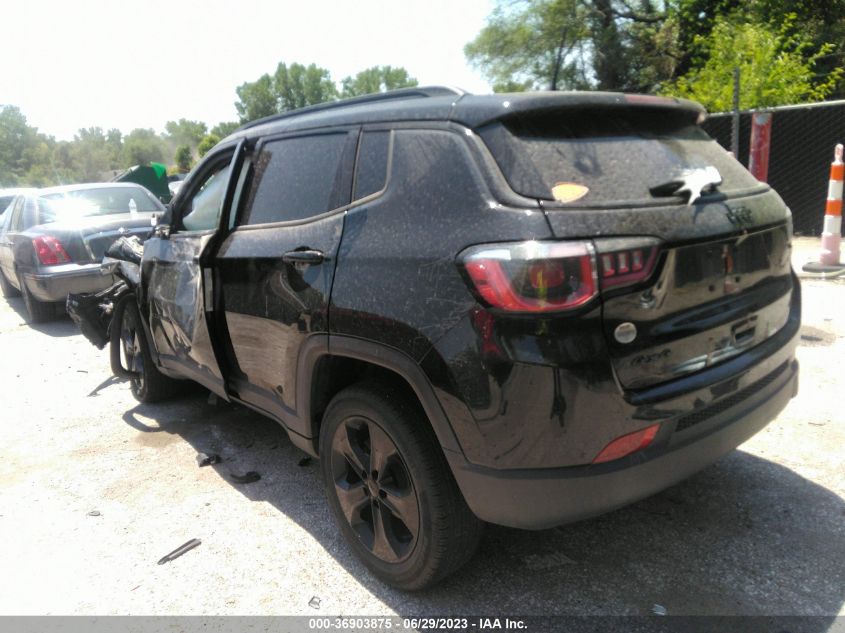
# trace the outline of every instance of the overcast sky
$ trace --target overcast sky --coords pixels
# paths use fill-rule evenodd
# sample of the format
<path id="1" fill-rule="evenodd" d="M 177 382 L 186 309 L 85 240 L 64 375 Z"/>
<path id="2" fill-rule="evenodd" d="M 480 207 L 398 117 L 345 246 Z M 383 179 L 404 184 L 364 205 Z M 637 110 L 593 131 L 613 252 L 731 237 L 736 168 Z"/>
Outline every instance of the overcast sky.
<path id="1" fill-rule="evenodd" d="M 465 62 L 462 47 L 477 34 L 492 6 L 490 0 L 405 0 L 287 1 L 231 0 L 182 1 L 21 0 L 2 3 L 3 33 L 0 58 L 0 104 L 15 104 L 38 130 L 67 141 L 82 127 L 118 128 L 125 133 L 136 127 L 151 127 L 161 133 L 166 121 L 184 117 L 209 123 L 237 120 L 234 104 L 236 86 L 274 71 L 278 62 L 314 63 L 329 70 L 336 81 L 373 65 L 403 66 L 422 84 L 454 84 L 474 93 L 489 92 L 489 84 Z"/>

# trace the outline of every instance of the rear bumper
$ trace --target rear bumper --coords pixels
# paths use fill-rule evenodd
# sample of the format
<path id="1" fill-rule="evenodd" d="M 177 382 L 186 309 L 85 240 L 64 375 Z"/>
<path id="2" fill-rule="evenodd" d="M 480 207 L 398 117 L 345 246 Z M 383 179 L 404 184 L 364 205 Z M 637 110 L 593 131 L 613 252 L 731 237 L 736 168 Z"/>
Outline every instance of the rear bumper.
<path id="1" fill-rule="evenodd" d="M 69 264 L 42 269 L 38 272 L 22 273 L 23 280 L 32 296 L 36 299 L 43 302 L 64 302 L 69 293 L 82 293 L 97 292 L 106 288 L 113 284 L 115 280 L 113 275 L 105 270 L 100 263 L 83 265 Z"/>
<path id="2" fill-rule="evenodd" d="M 786 405 L 797 392 L 798 364 L 790 353 L 789 358 L 758 381 L 761 386 L 730 408 L 721 407 L 690 427 L 678 428 L 679 421 L 668 422 L 661 433 L 662 441 L 647 449 L 607 464 L 548 469 L 498 470 L 470 464 L 461 455 L 448 451 L 446 453 L 456 480 L 469 506 L 478 517 L 488 522 L 524 529 L 542 529 L 576 521 L 613 510 L 663 490 L 700 470 L 734 449 L 765 427 Z"/>

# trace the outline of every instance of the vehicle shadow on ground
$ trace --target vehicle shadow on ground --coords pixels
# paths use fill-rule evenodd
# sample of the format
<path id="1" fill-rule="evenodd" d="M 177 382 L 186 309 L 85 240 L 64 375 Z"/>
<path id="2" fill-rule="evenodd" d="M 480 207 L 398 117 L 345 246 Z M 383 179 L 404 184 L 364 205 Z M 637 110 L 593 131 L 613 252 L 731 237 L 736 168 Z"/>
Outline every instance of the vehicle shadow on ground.
<path id="1" fill-rule="evenodd" d="M 646 500 L 596 519 L 536 533 L 488 525 L 477 556 L 461 571 L 431 590 L 410 595 L 392 589 L 370 576 L 341 540 L 325 502 L 317 459 L 299 466 L 304 454 L 291 444 L 279 425 L 241 407 L 225 404 L 212 406 L 196 395 L 166 406 L 140 405 L 124 413 L 124 421 L 142 433 L 177 433 L 197 451 L 218 453 L 224 460 L 213 468 L 250 500 L 268 502 L 307 531 L 366 589 L 402 616 L 464 615 L 649 615 L 657 604 L 673 615 L 801 615 L 830 616 L 813 620 L 801 630 L 826 631 L 845 600 L 845 502 L 828 490 L 775 463 L 738 450 L 688 480 Z M 262 480 L 246 485 L 232 483 L 230 473 L 259 472 Z M 326 587 L 321 614 L 339 612 L 347 605 L 333 605 L 331 587 Z"/>
<path id="2" fill-rule="evenodd" d="M 76 335 L 81 335 L 80 330 L 63 309 L 56 308 L 56 316 L 52 319 L 43 323 L 29 323 L 26 308 L 22 298 L 18 297 L 8 298 L 4 299 L 27 327 L 52 337 L 64 337 Z"/>

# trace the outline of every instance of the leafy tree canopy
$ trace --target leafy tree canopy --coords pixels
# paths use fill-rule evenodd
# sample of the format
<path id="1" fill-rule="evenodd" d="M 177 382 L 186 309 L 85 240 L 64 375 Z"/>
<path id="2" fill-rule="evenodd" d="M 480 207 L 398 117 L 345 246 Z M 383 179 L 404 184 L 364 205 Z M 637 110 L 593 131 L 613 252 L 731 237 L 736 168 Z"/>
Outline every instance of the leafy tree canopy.
<path id="1" fill-rule="evenodd" d="M 406 69 L 401 67 L 381 66 L 375 66 L 357 73 L 354 77 L 348 76 L 341 81 L 342 89 L 341 96 L 345 98 L 403 88 L 418 86 L 417 80 L 409 75 Z"/>
<path id="2" fill-rule="evenodd" d="M 190 145 L 184 144 L 177 147 L 175 154 L 175 159 L 177 168 L 180 173 L 186 173 L 190 170 L 193 159 Z"/>
<path id="3" fill-rule="evenodd" d="M 281 61 L 273 75 L 265 74 L 253 82 L 246 82 L 236 89 L 238 100 L 235 105 L 242 123 L 247 122 L 270 115 L 336 99 L 338 95 L 336 87 L 330 76 L 329 71 L 312 64 L 305 66 L 296 62 L 288 66 Z"/>
<path id="4" fill-rule="evenodd" d="M 211 129 L 210 134 L 219 137 L 220 139 L 224 138 L 236 130 L 240 126 L 240 122 L 220 122 Z"/>
<path id="5" fill-rule="evenodd" d="M 707 52 L 704 64 L 663 87 L 663 93 L 697 100 L 712 111 L 729 111 L 733 106 L 733 72 L 736 67 L 740 72 L 740 109 L 746 109 L 823 100 L 830 95 L 841 78 L 842 68 L 817 76 L 816 63 L 833 49 L 832 45 L 825 44 L 813 52 L 813 42 L 809 36 L 795 32 L 793 27 L 797 18 L 794 14 L 787 16 L 778 28 L 763 23 L 746 21 L 739 14 L 717 17 L 709 36 L 699 36 L 695 41 L 696 48 Z"/>
<path id="6" fill-rule="evenodd" d="M 136 165 L 147 165 L 151 162 L 165 162 L 166 146 L 162 138 L 157 135 L 153 129 L 145 129 L 139 128 L 133 130 L 125 137 L 123 148 L 123 166 L 127 168 Z"/>
<path id="7" fill-rule="evenodd" d="M 206 124 L 200 121 L 190 120 L 181 118 L 177 121 L 168 121 L 165 125 L 165 129 L 168 139 L 177 145 L 188 145 L 195 148 L 201 140 L 208 132 Z"/>
<path id="8" fill-rule="evenodd" d="M 671 85 L 676 93 L 693 81 L 701 82 L 734 51 L 740 49 L 759 60 L 755 63 L 747 62 L 745 72 L 758 73 L 749 77 L 749 86 L 787 99 L 841 96 L 843 87 L 838 70 L 845 58 L 845 0 L 497 0 L 485 27 L 465 48 L 467 59 L 484 73 L 498 91 L 518 89 L 595 89 L 640 92 L 654 92 Z M 774 59 L 773 55 L 789 54 L 778 62 L 778 70 L 790 73 L 788 82 L 803 78 L 789 91 L 777 87 L 761 88 L 766 82 L 784 85 L 760 59 Z M 743 38 L 743 46 L 762 46 L 764 50 L 751 52 L 726 38 L 728 33 Z M 798 64 L 813 71 L 809 75 L 795 71 Z"/>
<path id="9" fill-rule="evenodd" d="M 259 118 L 308 106 L 353 96 L 417 85 L 417 81 L 403 67 L 374 66 L 342 80 L 342 89 L 340 93 L 328 70 L 312 64 L 306 66 L 299 63 L 286 64 L 280 61 L 274 74 L 264 74 L 256 80 L 242 84 L 236 90 L 238 101 L 234 103 L 242 124 Z"/>
<path id="10" fill-rule="evenodd" d="M 216 134 L 212 133 L 204 137 L 199 144 L 198 149 L 198 154 L 201 158 L 221 140 Z"/>

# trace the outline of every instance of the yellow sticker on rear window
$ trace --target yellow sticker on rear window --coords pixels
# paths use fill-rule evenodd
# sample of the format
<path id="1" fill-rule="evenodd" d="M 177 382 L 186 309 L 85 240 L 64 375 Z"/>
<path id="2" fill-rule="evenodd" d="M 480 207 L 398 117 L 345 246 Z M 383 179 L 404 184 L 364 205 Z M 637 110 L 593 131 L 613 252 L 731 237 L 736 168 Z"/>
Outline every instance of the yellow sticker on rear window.
<path id="1" fill-rule="evenodd" d="M 551 191 L 553 196 L 556 201 L 567 203 L 575 201 L 585 196 L 589 191 L 589 187 L 575 183 L 567 183 L 561 182 L 554 185 Z"/>

